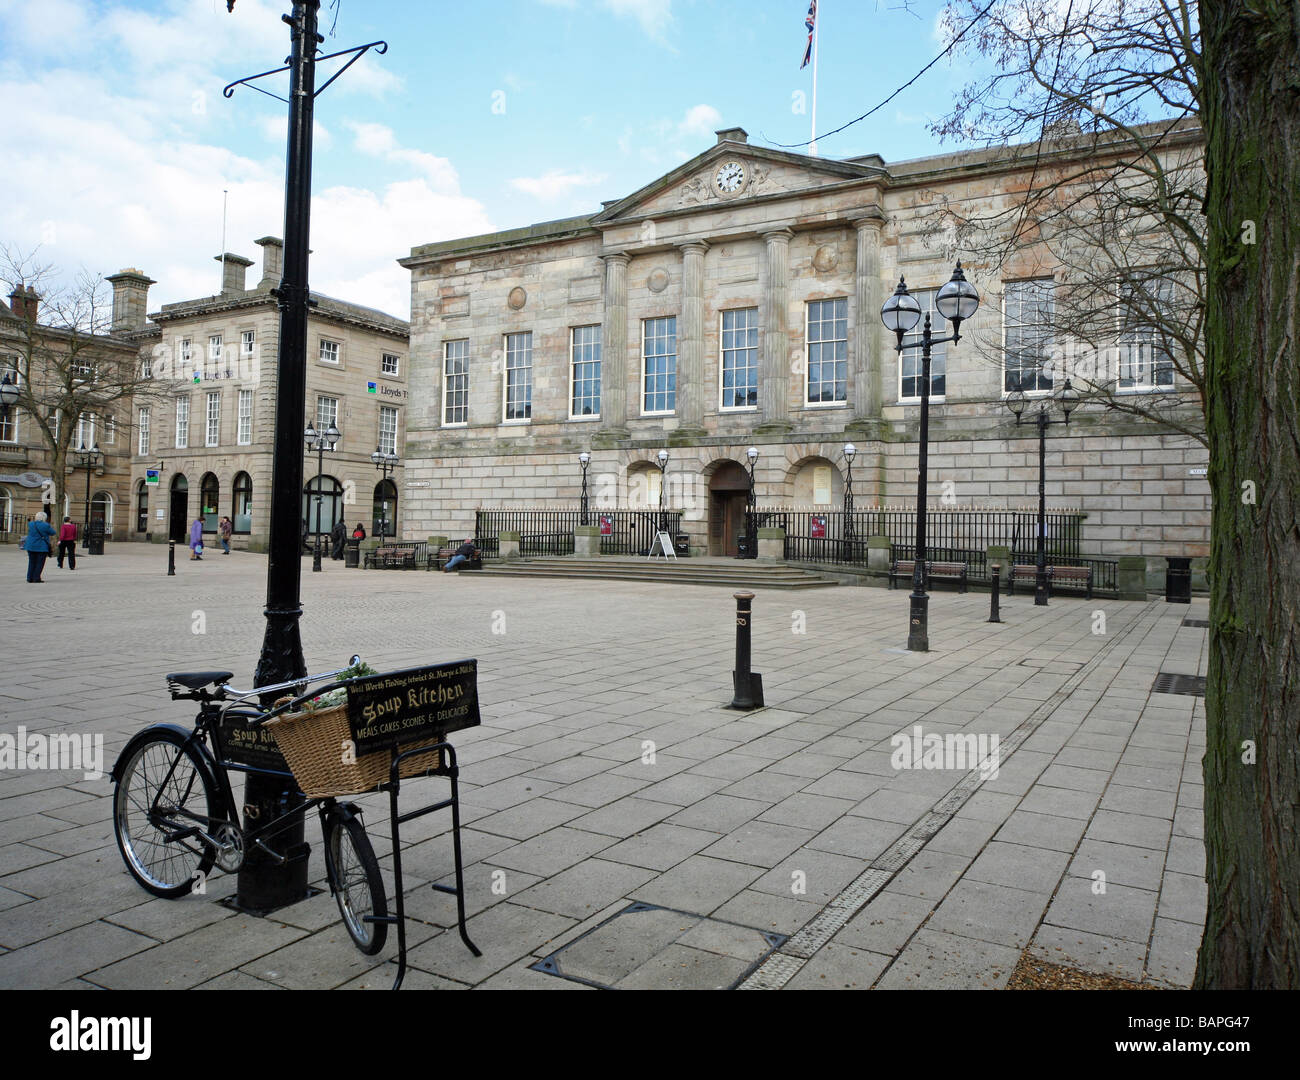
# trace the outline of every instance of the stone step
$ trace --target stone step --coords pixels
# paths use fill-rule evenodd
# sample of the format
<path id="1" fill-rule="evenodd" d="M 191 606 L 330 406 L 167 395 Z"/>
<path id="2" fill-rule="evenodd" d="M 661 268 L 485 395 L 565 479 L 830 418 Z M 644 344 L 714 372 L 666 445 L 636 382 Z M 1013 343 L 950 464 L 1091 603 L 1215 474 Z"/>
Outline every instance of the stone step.
<path id="1" fill-rule="evenodd" d="M 728 565 L 725 561 L 691 564 L 684 560 L 673 562 L 626 559 L 576 559 L 560 557 L 547 560 L 485 561 L 483 570 L 475 572 L 491 576 L 566 578 L 593 580 L 618 580 L 779 589 L 803 589 L 833 586 L 837 583 L 807 571 L 778 566 Z"/>

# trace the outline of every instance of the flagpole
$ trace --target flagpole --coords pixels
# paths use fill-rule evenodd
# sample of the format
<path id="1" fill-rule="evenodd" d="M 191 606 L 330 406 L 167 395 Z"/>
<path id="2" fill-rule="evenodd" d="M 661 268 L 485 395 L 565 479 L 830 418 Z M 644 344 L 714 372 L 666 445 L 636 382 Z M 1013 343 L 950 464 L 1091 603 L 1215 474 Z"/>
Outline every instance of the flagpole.
<path id="1" fill-rule="evenodd" d="M 813 69 L 812 78 L 811 136 L 809 147 L 810 156 L 817 156 L 816 129 L 817 83 L 818 48 L 818 42 L 821 19 L 821 5 L 819 4 L 816 16 L 814 20 L 812 62 Z"/>

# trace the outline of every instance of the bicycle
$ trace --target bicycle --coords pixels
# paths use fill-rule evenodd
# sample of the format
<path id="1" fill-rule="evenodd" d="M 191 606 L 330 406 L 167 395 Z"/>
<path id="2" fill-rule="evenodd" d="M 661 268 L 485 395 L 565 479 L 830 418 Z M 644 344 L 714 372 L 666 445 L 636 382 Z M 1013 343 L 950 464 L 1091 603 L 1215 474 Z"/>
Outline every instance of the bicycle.
<path id="1" fill-rule="evenodd" d="M 143 888 L 161 898 L 175 899 L 190 894 L 215 868 L 236 874 L 253 847 L 283 866 L 289 859 L 268 843 L 296 817 L 315 807 L 321 818 L 327 881 L 351 940 L 364 955 L 375 955 L 384 947 L 390 923 L 398 927 L 399 963 L 394 989 L 399 989 L 407 967 L 399 828 L 401 822 L 448 806 L 452 809 L 456 887 L 435 884 L 431 887 L 456 896 L 460 937 L 475 956 L 481 955 L 466 931 L 459 824 L 458 775 L 454 749 L 441 738 L 434 744 L 393 749 L 387 779 L 375 789 L 389 791 L 394 864 L 396 914 L 389 914 L 381 872 L 357 805 L 329 795 L 305 796 L 291 772 L 235 760 L 222 725 L 228 717 L 253 732 L 312 697 L 347 684 L 341 681 L 304 694 L 307 686 L 334 678 L 361 662 L 353 655 L 348 668 L 243 691 L 230 685 L 231 671 L 174 672 L 165 676 L 173 700 L 196 700 L 200 706 L 192 731 L 173 724 L 156 724 L 136 734 L 122 750 L 110 774 L 115 785 L 113 815 L 115 837 L 128 871 Z M 282 778 L 296 794 L 288 811 L 252 827 L 241 826 L 229 778 L 230 770 Z M 451 798 L 404 815 L 397 812 L 400 775 L 441 775 L 451 780 Z M 272 697 L 286 691 L 296 694 L 268 709 L 248 699 Z M 411 773 L 404 765 L 413 758 L 437 762 L 431 768 L 419 763 Z"/>

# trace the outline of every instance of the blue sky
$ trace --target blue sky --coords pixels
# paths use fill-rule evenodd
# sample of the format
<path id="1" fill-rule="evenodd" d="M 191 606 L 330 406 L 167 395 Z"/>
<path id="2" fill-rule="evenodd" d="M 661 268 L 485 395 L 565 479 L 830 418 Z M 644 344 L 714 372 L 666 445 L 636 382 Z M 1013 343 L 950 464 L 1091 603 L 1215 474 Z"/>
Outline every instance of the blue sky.
<path id="1" fill-rule="evenodd" d="M 645 184 L 713 144 L 715 127 L 742 126 L 759 146 L 798 142 L 810 136 L 811 68 L 800 71 L 807 0 L 505 0 L 479 3 L 324 0 L 320 19 L 328 52 L 384 37 L 388 54 L 367 56 L 317 99 L 312 287 L 406 316 L 409 278 L 393 261 L 418 244 L 590 211 Z M 230 15 L 223 0 L 0 0 L 0 99 L 8 103 L 1 139 L 9 169 L 6 199 L 0 203 L 0 239 L 69 272 L 82 267 L 107 274 L 132 264 L 156 279 L 149 307 L 216 291 L 224 190 L 230 192 L 226 249 L 258 259 L 254 238 L 282 232 L 285 105 L 241 87 L 229 101 L 219 91 L 230 80 L 278 65 L 287 53 L 286 0 L 239 0 Z M 820 0 L 817 128 L 825 131 L 858 116 L 916 73 L 942 47 L 934 30 L 941 3 L 916 0 L 907 8 L 864 0 Z M 942 151 L 924 121 L 945 111 L 970 69 L 946 60 L 875 116 L 817 145 L 824 158 L 875 152 L 895 161 Z"/>

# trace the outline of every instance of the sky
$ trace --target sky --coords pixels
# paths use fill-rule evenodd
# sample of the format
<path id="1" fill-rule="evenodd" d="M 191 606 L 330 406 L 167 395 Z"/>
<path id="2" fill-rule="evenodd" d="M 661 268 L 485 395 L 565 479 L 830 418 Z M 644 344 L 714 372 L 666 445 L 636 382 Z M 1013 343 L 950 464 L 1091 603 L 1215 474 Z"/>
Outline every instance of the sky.
<path id="1" fill-rule="evenodd" d="M 408 317 L 410 275 L 395 263 L 417 245 L 596 211 L 603 200 L 622 198 L 714 144 L 716 128 L 743 126 L 751 143 L 769 147 L 807 141 L 811 127 L 812 67 L 803 68 L 805 0 L 322 0 L 320 20 L 326 54 L 383 38 L 389 51 L 368 53 L 316 99 L 310 286 L 317 291 Z M 134 266 L 155 279 L 148 308 L 218 292 L 225 209 L 225 250 L 253 259 L 248 284 L 260 278 L 259 236 L 282 236 L 287 105 L 245 87 L 223 98 L 226 83 L 282 65 L 288 53 L 287 0 L 212 0 L 0 0 L 0 145 L 7 175 L 0 204 L 0 242 L 55 268 L 65 283 L 81 269 L 106 275 Z M 942 49 L 936 23 L 943 4 L 925 0 L 819 0 L 817 127 L 823 133 L 857 117 L 912 77 Z M 818 155 L 836 159 L 877 152 L 890 162 L 948 151 L 926 128 L 974 73 L 960 60 L 944 60 L 876 115 L 818 143 Z M 287 74 L 259 81 L 270 92 L 286 93 Z M 318 85 L 343 61 L 319 64 Z"/>

